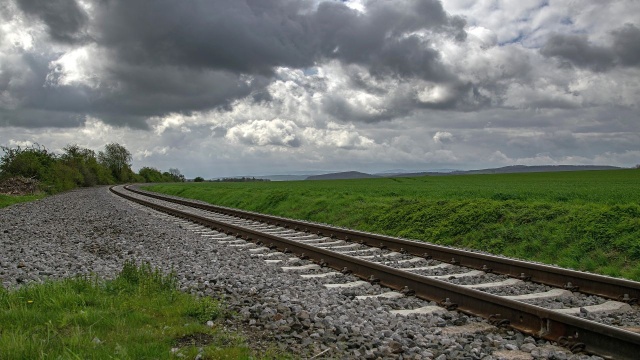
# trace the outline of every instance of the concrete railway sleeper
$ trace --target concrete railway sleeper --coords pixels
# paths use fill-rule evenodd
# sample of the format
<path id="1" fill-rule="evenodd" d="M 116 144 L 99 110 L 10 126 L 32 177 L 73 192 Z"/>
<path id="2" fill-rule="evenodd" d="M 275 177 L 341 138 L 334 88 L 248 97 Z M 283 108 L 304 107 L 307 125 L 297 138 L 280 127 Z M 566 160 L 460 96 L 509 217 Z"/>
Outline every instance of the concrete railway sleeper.
<path id="1" fill-rule="evenodd" d="M 486 318 L 495 326 L 507 326 L 531 335 L 556 342 L 575 352 L 583 351 L 608 358 L 635 359 L 640 348 L 640 335 L 620 326 L 639 327 L 638 306 L 634 303 L 640 284 L 633 282 L 466 251 L 315 224 L 246 212 L 163 196 L 130 188 L 114 187 L 113 192 L 130 200 L 218 231 L 227 235 L 209 234 L 220 243 L 225 242 L 228 246 L 245 247 L 256 257 L 278 266 L 283 265 L 281 270 L 300 272 L 302 278 L 325 282 L 327 287 L 357 287 L 370 283 L 379 284 L 393 290 L 378 294 L 355 295 L 353 299 L 360 300 L 379 296 L 388 298 L 414 296 L 439 303 L 444 308 Z M 613 301 L 577 292 L 586 289 L 589 294 L 603 294 L 612 299 L 611 289 L 629 291 L 616 297 L 623 301 Z M 398 314 L 423 313 L 438 310 L 430 306 L 416 309 L 398 310 Z M 586 281 L 594 278 L 600 283 L 607 281 L 616 283 L 602 291 Z M 339 284 L 333 282 L 345 274 L 351 274 L 363 280 Z M 286 263 L 291 260 L 300 263 L 300 258 L 308 261 L 291 266 Z M 565 272 L 572 281 L 557 280 Z M 549 268 L 555 275 L 545 275 L 540 272 Z M 511 266 L 517 270 L 495 271 Z M 546 283 L 540 279 L 555 279 Z M 626 318 L 621 325 L 620 317 Z"/>

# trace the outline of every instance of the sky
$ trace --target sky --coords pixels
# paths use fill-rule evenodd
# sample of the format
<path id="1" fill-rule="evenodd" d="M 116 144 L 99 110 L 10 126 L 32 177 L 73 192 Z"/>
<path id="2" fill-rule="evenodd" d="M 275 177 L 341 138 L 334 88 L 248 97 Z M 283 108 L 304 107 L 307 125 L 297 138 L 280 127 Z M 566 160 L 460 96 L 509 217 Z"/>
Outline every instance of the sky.
<path id="1" fill-rule="evenodd" d="M 187 178 L 285 174 L 307 171 L 360 171 L 372 173 L 390 170 L 474 169 L 518 165 L 598 164 L 631 167 L 640 163 L 640 0 L 539 1 L 535 0 L 343 0 L 0 0 L 0 145 L 12 147 L 39 144 L 59 153 L 69 143 L 100 151 L 106 143 L 118 142 L 132 153 L 134 170 L 147 165 L 164 171 L 177 167 Z"/>

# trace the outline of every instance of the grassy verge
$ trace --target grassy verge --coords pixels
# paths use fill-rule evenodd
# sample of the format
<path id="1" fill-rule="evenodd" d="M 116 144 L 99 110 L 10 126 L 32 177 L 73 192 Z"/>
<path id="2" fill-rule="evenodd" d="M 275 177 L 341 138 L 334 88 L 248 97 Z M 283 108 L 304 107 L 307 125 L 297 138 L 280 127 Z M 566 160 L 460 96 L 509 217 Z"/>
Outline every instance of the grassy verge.
<path id="1" fill-rule="evenodd" d="M 27 202 L 37 200 L 42 198 L 46 195 L 28 195 L 20 196 L 6 195 L 0 194 L 0 208 L 2 208 L 15 204 L 23 202 Z"/>
<path id="2" fill-rule="evenodd" d="M 619 170 L 615 171 L 484 175 L 330 181 L 304 181 L 294 182 L 169 184 L 150 186 L 150 190 L 206 201 L 217 204 L 277 215 L 322 222 L 368 231 L 423 240 L 435 243 L 476 249 L 588 271 L 640 280 L 640 190 L 640 170 Z"/>
<path id="3" fill-rule="evenodd" d="M 10 291 L 0 287 L 0 358 L 13 359 L 166 359 L 183 357 L 192 360 L 200 353 L 203 359 L 253 359 L 251 351 L 241 337 L 206 325 L 207 321 L 216 319 L 224 314 L 224 308 L 216 301 L 210 298 L 199 298 L 177 291 L 175 276 L 166 276 L 146 265 L 138 266 L 128 262 L 116 279 L 109 281 L 100 281 L 96 279 L 76 278 L 27 286 Z"/>

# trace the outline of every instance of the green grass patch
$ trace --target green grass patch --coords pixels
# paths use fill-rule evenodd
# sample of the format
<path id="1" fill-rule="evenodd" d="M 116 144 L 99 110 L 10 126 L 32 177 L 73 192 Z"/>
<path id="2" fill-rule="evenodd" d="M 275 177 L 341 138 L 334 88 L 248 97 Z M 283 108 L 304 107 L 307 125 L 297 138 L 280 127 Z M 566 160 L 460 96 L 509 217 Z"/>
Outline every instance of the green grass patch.
<path id="1" fill-rule="evenodd" d="M 200 298 L 177 291 L 175 276 L 165 275 L 146 264 L 139 266 L 128 262 L 115 280 L 105 281 L 85 277 L 28 285 L 15 290 L 0 289 L 0 358 L 14 359 L 178 359 L 178 352 L 172 353 L 171 349 L 176 348 L 188 359 L 193 359 L 203 347 L 203 359 L 245 359 L 254 358 L 244 339 L 235 334 L 226 332 L 216 326 L 212 328 L 206 325 L 206 321 L 218 319 L 225 314 L 224 307 L 217 301 L 208 297 Z"/>
<path id="2" fill-rule="evenodd" d="M 17 203 L 33 201 L 43 198 L 46 195 L 25 195 L 21 196 L 9 195 L 0 194 L 0 209 Z"/>
<path id="3" fill-rule="evenodd" d="M 271 214 L 326 223 L 395 236 L 399 236 L 452 246 L 471 248 L 583 270 L 640 280 L 640 170 L 616 170 L 544 173 L 450 176 L 349 180 L 242 183 L 192 183 L 155 185 L 145 188 L 154 191 L 202 200 L 215 204 Z"/>

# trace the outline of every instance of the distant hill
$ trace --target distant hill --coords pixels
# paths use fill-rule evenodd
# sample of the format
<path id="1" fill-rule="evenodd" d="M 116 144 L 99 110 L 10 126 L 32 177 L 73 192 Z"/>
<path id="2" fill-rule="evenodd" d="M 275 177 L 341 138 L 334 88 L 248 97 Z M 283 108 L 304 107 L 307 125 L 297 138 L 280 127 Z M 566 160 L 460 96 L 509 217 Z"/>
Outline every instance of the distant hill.
<path id="1" fill-rule="evenodd" d="M 441 171 L 437 170 L 424 172 L 402 173 L 385 173 L 375 174 L 384 177 L 409 177 L 432 176 L 467 175 L 476 174 L 496 174 L 519 173 L 546 172 L 582 171 L 597 170 L 614 170 L 623 169 L 623 168 L 612 166 L 586 165 L 549 165 L 537 166 L 515 165 L 513 166 L 509 166 L 497 168 L 493 168 L 473 170 L 448 170 Z"/>
<path id="2" fill-rule="evenodd" d="M 586 165 L 551 165 L 537 166 L 516 165 L 512 166 L 497 168 L 484 169 L 464 171 L 455 171 L 446 174 L 456 175 L 465 174 L 490 174 L 513 173 L 545 172 L 581 171 L 596 170 L 615 170 L 623 168 L 612 166 Z"/>
<path id="3" fill-rule="evenodd" d="M 245 176 L 260 179 L 268 179 L 272 181 L 290 181 L 313 180 L 346 179 L 378 178 L 401 177 L 440 176 L 476 174 L 528 173 L 531 172 L 550 172 L 573 171 L 604 170 L 615 170 L 623 168 L 612 166 L 586 165 L 549 165 L 537 166 L 516 165 L 503 167 L 472 170 L 436 169 L 426 171 L 414 170 L 395 169 L 373 174 L 364 173 L 355 171 L 330 173 L 325 173 L 317 170 L 311 171 L 297 171 L 290 174 L 282 175 Z"/>
<path id="4" fill-rule="evenodd" d="M 395 169 L 380 172 L 372 174 L 374 175 L 382 177 L 398 177 L 419 176 L 424 176 L 425 174 L 438 173 L 450 173 L 456 171 L 460 171 L 457 169 L 444 169 L 416 170 Z"/>
<path id="5" fill-rule="evenodd" d="M 267 175 L 265 176 L 256 176 L 256 178 L 267 179 L 273 181 L 292 181 L 305 180 L 309 176 L 307 175 Z"/>
<path id="6" fill-rule="evenodd" d="M 303 171 L 293 171 L 289 173 L 282 174 L 268 175 L 256 175 L 255 178 L 267 179 L 273 181 L 299 181 L 306 180 L 308 176 L 317 175 L 322 175 L 333 171 L 329 170 L 322 171 L 320 170 L 307 170 Z"/>
<path id="7" fill-rule="evenodd" d="M 350 179 L 356 179 L 375 178 L 379 178 L 379 176 L 364 173 L 355 171 L 350 171 L 348 172 L 344 172 L 334 173 L 319 175 L 315 175 L 307 177 L 306 180 L 329 180 Z"/>
<path id="8" fill-rule="evenodd" d="M 378 174 L 374 174 L 381 177 L 389 178 L 410 177 L 418 177 L 430 175 L 446 175 L 449 173 L 442 173 L 436 172 L 438 173 L 426 172 L 414 172 L 410 173 L 394 173 Z"/>
<path id="9" fill-rule="evenodd" d="M 387 173 L 383 175 L 381 174 L 384 177 L 408 177 L 431 176 L 467 175 L 476 174 L 496 174 L 519 173 L 548 172 L 584 171 L 597 170 L 614 170 L 623 169 L 623 168 L 612 166 L 586 165 L 549 165 L 537 166 L 516 165 L 512 166 L 509 166 L 497 168 L 493 168 L 473 170 L 434 171 L 411 173 Z"/>

